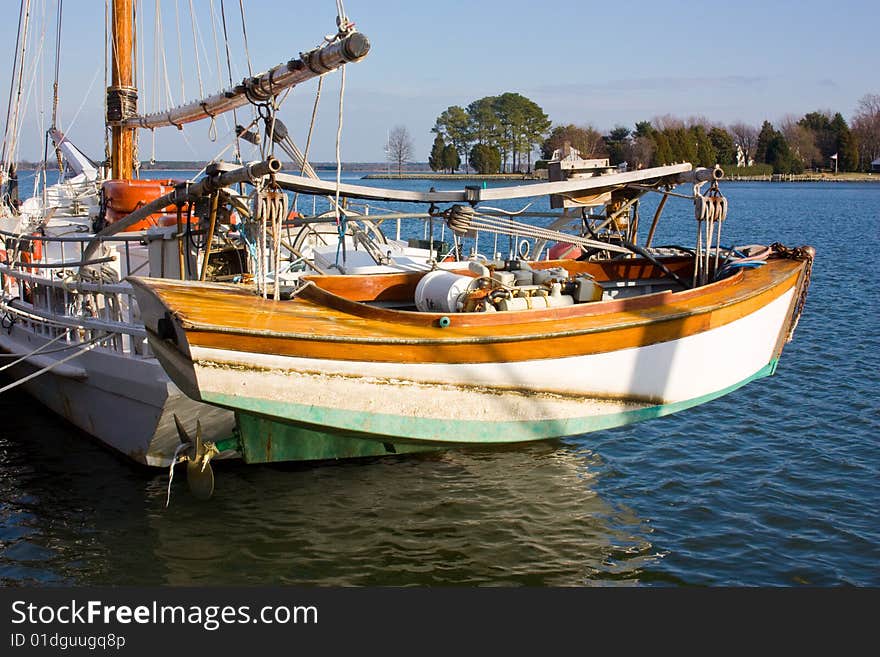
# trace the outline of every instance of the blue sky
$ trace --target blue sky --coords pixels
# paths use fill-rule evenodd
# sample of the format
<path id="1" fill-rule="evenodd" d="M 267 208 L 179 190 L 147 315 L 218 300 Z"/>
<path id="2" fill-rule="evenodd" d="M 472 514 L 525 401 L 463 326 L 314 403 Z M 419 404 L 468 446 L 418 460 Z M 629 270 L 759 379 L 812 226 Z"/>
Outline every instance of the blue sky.
<path id="1" fill-rule="evenodd" d="M 867 0 L 692 3 L 667 0 L 663 2 L 495 1 L 345 0 L 346 11 L 372 43 L 370 56 L 346 70 L 342 156 L 347 161 L 381 161 L 388 129 L 404 124 L 414 138 L 417 160 L 427 160 L 434 120 L 445 107 L 508 91 L 523 93 L 543 107 L 554 123 L 591 124 L 603 131 L 660 115 L 701 116 L 725 123 L 741 120 L 753 124 L 819 109 L 839 110 L 849 121 L 862 95 L 880 92 L 876 31 L 880 21 L 880 2 Z M 96 158 L 102 153 L 103 1 L 64 0 L 61 124 L 76 142 Z M 335 29 L 335 1 L 244 0 L 250 55 L 255 72 L 264 70 L 311 48 Z M 166 66 L 174 102 L 199 96 L 188 0 L 162 0 Z M 34 26 L 48 22 L 43 46 L 49 61 L 28 74 L 29 102 L 20 155 L 36 159 L 42 151 L 38 107 L 44 106 L 43 123 L 47 122 L 54 56 L 54 0 L 34 0 Z M 156 159 L 206 159 L 223 148 L 209 140 L 207 123 L 189 125 L 182 134 L 172 128 L 156 131 Z M 334 159 L 340 76 L 332 73 L 325 81 L 312 153 L 314 161 Z M 205 91 L 211 93 L 220 87 L 210 20 L 211 0 L 192 0 L 199 19 L 200 64 Z M 312 82 L 297 88 L 280 113 L 299 145 L 304 145 L 316 84 Z M 142 38 L 149 64 L 141 78 L 142 100 L 150 110 L 157 99 L 154 69 L 154 0 L 142 1 L 146 36 Z M 246 73 L 237 0 L 225 0 L 236 82 Z M 6 61 L 11 64 L 19 0 L 0 0 L 5 9 L 0 31 Z M 141 133 L 140 157 L 147 160 L 154 153 L 153 134 Z M 7 107 L 10 64 L 0 76 L 0 106 Z M 185 61 L 182 92 L 178 59 L 178 34 Z M 223 119 L 217 124 L 221 138 L 232 127 Z M 217 25 L 221 0 L 213 0 Z"/>

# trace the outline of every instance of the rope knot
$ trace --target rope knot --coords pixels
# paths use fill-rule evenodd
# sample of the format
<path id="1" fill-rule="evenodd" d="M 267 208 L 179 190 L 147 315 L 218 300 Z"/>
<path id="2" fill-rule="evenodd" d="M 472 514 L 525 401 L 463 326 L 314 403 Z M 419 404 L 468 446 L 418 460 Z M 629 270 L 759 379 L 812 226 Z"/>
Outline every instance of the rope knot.
<path id="1" fill-rule="evenodd" d="M 475 234 L 473 227 L 473 221 L 475 214 L 474 208 L 470 206 L 454 205 L 447 210 L 445 214 L 448 227 L 456 234 L 469 237 L 473 237 Z"/>

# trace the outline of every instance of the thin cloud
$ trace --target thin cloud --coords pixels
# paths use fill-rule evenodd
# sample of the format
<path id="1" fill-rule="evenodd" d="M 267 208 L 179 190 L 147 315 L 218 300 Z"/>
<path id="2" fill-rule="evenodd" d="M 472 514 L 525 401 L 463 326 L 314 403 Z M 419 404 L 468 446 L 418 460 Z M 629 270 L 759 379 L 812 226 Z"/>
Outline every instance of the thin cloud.
<path id="1" fill-rule="evenodd" d="M 534 88 L 534 92 L 560 94 L 575 94 L 580 95 L 591 92 L 626 91 L 664 91 L 669 92 L 692 91 L 701 87 L 750 88 L 767 82 L 768 78 L 761 76 L 746 76 L 733 75 L 729 76 L 673 77 L 620 79 L 586 83 L 578 83 L 545 85 Z"/>

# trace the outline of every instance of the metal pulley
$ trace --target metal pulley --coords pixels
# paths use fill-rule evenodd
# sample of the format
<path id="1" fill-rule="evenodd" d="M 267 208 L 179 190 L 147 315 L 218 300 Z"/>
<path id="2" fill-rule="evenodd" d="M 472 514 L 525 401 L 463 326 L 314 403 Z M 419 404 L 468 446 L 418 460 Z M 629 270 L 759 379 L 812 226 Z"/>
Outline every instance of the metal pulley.
<path id="1" fill-rule="evenodd" d="M 701 222 L 705 221 L 716 222 L 724 221 L 727 217 L 728 209 L 728 199 L 719 193 L 714 194 L 710 190 L 710 194 L 706 196 L 699 194 L 695 195 L 694 200 L 694 209 L 696 221 Z"/>
<path id="2" fill-rule="evenodd" d="M 255 193 L 253 199 L 253 210 L 252 214 L 254 221 L 258 222 L 267 221 L 271 224 L 282 220 L 286 217 L 288 200 L 286 194 L 278 188 L 274 190 L 262 190 Z"/>

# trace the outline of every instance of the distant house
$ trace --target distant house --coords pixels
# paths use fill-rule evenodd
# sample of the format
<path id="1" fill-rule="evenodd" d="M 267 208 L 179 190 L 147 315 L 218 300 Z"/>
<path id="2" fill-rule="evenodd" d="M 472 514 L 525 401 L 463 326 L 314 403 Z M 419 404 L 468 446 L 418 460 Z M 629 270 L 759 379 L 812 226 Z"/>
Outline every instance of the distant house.
<path id="1" fill-rule="evenodd" d="M 880 172 L 880 158 L 877 158 L 871 162 L 871 171 L 874 172 Z"/>

